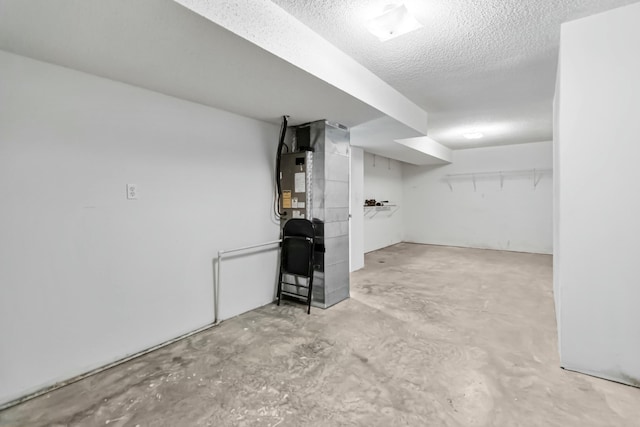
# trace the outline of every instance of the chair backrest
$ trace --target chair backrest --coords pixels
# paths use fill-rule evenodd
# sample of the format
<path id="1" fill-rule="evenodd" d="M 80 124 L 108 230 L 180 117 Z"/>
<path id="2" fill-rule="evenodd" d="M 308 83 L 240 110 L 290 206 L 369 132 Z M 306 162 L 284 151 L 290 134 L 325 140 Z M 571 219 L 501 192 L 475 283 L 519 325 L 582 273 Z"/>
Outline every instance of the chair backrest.
<path id="1" fill-rule="evenodd" d="M 303 237 L 289 237 L 283 241 L 281 259 L 282 272 L 308 277 L 313 274 L 313 242 Z"/>
<path id="2" fill-rule="evenodd" d="M 296 219 L 291 219 L 286 222 L 283 229 L 283 239 L 286 239 L 288 237 L 303 237 L 315 240 L 315 230 L 313 224 L 310 220 L 298 218 L 294 218 Z"/>
<path id="3" fill-rule="evenodd" d="M 315 235 L 315 230 L 312 222 L 306 219 L 297 218 L 288 220 L 283 227 L 283 237 L 281 263 L 283 271 L 290 273 L 310 277 L 313 273 L 313 266 Z"/>

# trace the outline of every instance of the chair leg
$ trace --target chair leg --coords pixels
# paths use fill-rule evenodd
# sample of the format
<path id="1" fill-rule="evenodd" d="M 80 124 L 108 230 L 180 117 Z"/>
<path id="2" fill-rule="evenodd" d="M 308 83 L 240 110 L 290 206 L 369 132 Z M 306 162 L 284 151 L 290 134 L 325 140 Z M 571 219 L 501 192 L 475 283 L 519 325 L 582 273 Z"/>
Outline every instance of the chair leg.
<path id="1" fill-rule="evenodd" d="M 308 306 L 307 313 L 309 316 L 310 312 L 312 296 L 313 273 L 313 269 L 309 278 L 308 289 Z"/>

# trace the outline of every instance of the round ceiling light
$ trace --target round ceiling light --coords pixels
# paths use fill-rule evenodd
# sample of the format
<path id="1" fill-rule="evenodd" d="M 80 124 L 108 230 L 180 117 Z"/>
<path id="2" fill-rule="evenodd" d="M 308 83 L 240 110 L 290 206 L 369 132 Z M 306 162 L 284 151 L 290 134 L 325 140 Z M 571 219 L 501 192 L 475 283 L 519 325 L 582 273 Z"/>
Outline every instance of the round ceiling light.
<path id="1" fill-rule="evenodd" d="M 484 137 L 484 134 L 480 132 L 471 132 L 467 133 L 464 133 L 463 136 L 467 139 L 479 139 Z"/>

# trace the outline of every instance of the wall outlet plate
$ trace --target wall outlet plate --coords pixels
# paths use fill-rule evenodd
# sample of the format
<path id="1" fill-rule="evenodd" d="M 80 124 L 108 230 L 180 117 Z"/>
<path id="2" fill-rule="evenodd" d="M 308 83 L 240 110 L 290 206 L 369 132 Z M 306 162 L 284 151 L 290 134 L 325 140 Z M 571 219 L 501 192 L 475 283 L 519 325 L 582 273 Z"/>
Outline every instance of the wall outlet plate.
<path id="1" fill-rule="evenodd" d="M 127 199 L 131 200 L 135 200 L 138 198 L 138 194 L 137 185 L 135 184 L 127 184 L 126 189 L 127 187 Z"/>

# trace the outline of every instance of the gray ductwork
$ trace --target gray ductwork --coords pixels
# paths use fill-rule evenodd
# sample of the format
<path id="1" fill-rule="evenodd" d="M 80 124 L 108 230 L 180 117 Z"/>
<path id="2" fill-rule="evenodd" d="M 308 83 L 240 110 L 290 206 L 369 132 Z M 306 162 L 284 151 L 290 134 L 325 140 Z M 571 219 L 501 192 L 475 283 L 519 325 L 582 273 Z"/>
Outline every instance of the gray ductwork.
<path id="1" fill-rule="evenodd" d="M 315 222 L 317 237 L 317 249 L 315 253 L 315 266 L 312 305 L 319 307 L 326 308 L 349 297 L 349 170 L 350 158 L 349 131 L 345 126 L 333 124 L 323 120 L 291 128 L 293 152 L 281 156 L 281 199 L 282 225 L 290 218 L 306 218 Z"/>

